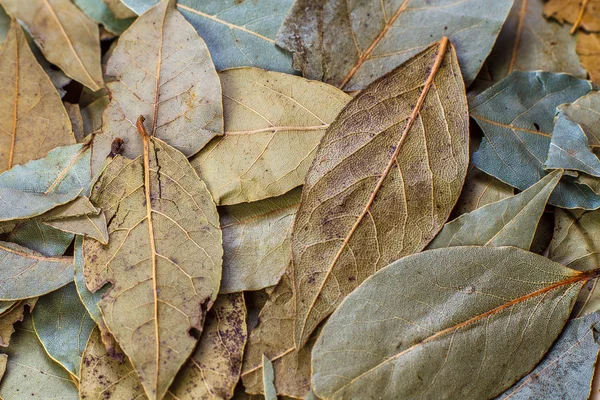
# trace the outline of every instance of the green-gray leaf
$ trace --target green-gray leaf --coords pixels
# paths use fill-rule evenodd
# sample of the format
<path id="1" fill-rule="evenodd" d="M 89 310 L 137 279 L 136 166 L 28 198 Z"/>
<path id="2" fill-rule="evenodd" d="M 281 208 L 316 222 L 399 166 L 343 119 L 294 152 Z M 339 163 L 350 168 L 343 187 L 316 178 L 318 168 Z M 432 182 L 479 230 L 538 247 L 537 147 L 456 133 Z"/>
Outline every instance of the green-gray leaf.
<path id="1" fill-rule="evenodd" d="M 512 5 L 513 0 L 465 0 L 452 2 L 447 0 L 411 0 L 388 2 L 350 2 L 343 0 L 296 0 L 277 36 L 277 44 L 294 53 L 294 66 L 310 79 L 322 80 L 345 90 L 359 90 L 412 57 L 446 35 L 456 47 L 461 70 L 467 86 L 473 81 L 492 48 Z"/>
<path id="2" fill-rule="evenodd" d="M 43 255 L 49 257 L 59 256 L 63 255 L 71 243 L 74 235 L 54 228 L 45 224 L 39 220 L 36 219 L 32 220 L 25 220 L 16 225 L 15 229 L 6 236 L 5 240 L 26 247 Z"/>
<path id="3" fill-rule="evenodd" d="M 274 372 L 273 365 L 271 361 L 268 357 L 263 354 L 262 356 L 263 378 L 263 383 L 265 395 L 265 400 L 277 400 L 277 395 L 276 390 L 274 384 Z"/>
<path id="4" fill-rule="evenodd" d="M 573 400 L 587 400 L 591 393 L 591 382 L 594 375 L 596 361 L 600 350 L 600 344 L 598 340 L 600 313 L 594 313 L 587 316 L 570 321 L 559 338 L 545 357 L 535 368 L 532 372 L 523 378 L 497 399 L 527 400 L 531 399 L 560 400 L 566 399 Z"/>
<path id="5" fill-rule="evenodd" d="M 75 285 L 72 283 L 56 291 L 39 298 L 32 314 L 35 330 L 41 342 L 48 354 L 74 376 L 79 376 L 81 360 L 87 341 L 92 330 L 96 326 L 83 305 L 78 295 Z"/>
<path id="6" fill-rule="evenodd" d="M 476 167 L 510 185 L 524 191 L 548 173 L 542 167 L 548 153 L 555 109 L 560 104 L 571 102 L 588 93 L 592 88 L 590 81 L 580 80 L 570 75 L 544 72 L 521 72 L 517 71 L 473 99 L 470 105 L 471 115 L 481 127 L 485 135 L 479 150 L 473 156 L 473 163 Z M 566 176 L 561 179 L 548 203 L 562 207 L 594 209 L 600 207 L 600 196 L 596 195 L 589 187 L 575 183 L 571 177 Z"/>
<path id="7" fill-rule="evenodd" d="M 254 0 L 250 1 L 228 0 L 179 0 L 177 5 L 179 10 L 194 27 L 199 34 L 205 41 L 211 53 L 217 70 L 241 66 L 253 66 L 265 69 L 289 73 L 293 73 L 291 54 L 275 46 L 275 36 L 293 0 Z M 148 9 L 159 2 L 159 0 L 123 0 L 123 3 L 140 15 Z"/>
<path id="8" fill-rule="evenodd" d="M 428 251 L 400 259 L 375 274 L 349 295 L 329 319 L 315 345 L 312 355 L 312 388 L 318 397 L 330 399 L 376 397 L 380 399 L 414 398 L 430 399 L 490 398 L 500 394 L 533 368 L 545 354 L 562 330 L 581 287 L 591 276 L 567 268 L 544 257 L 513 247 L 455 247 Z"/>
<path id="9" fill-rule="evenodd" d="M 447 223 L 428 247 L 428 249 L 470 245 L 489 246 L 515 246 L 526 250 L 530 249 L 539 221 L 545 209 L 548 199 L 562 176 L 562 171 L 554 171 L 526 190 L 509 198 L 489 204 Z"/>
<path id="10" fill-rule="evenodd" d="M 120 36 L 131 24 L 134 20 L 134 18 L 118 19 L 108 7 L 103 0 L 74 0 L 74 3 L 89 17 L 96 22 L 101 24 L 110 32 Z"/>

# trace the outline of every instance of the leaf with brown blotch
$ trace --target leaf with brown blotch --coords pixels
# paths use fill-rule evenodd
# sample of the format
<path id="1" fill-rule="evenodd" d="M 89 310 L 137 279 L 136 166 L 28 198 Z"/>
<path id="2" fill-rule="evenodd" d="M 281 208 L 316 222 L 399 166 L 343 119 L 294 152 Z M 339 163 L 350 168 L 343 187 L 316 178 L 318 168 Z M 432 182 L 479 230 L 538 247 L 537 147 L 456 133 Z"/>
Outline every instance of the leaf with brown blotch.
<path id="1" fill-rule="evenodd" d="M 0 93 L 0 173 L 18 164 L 23 164 L 31 160 L 43 157 L 53 148 L 76 143 L 71 130 L 71 123 L 59 96 L 50 80 L 36 60 L 17 21 L 13 20 L 5 43 L 0 54 L 0 85 L 3 89 Z"/>
<path id="2" fill-rule="evenodd" d="M 276 285 L 287 267 L 291 256 L 290 239 L 293 222 L 300 202 L 301 188 L 297 188 L 281 196 L 250 203 L 245 203 L 229 206 L 219 207 L 224 250 L 223 271 L 220 293 L 232 293 L 242 291 L 253 291 Z"/>
<path id="3" fill-rule="evenodd" d="M 588 72 L 591 80 L 596 84 L 600 83 L 600 34 L 596 33 L 589 33 L 580 32 L 577 36 L 576 50 L 582 65 Z"/>
<path id="4" fill-rule="evenodd" d="M 432 250 L 402 258 L 376 273 L 347 297 L 326 323 L 312 352 L 312 387 L 317 397 L 329 399 L 346 399 L 376 397 L 383 400 L 419 397 L 425 399 L 493 398 L 514 384 L 540 361 L 563 329 L 579 291 L 586 281 L 598 276 L 600 270 L 583 273 L 565 267 L 544 257 L 513 247 L 480 247 L 472 246 Z"/>
<path id="5" fill-rule="evenodd" d="M 9 14 L 24 22 L 47 60 L 61 68 L 66 75 L 95 91 L 104 86 L 100 62 L 100 43 L 98 26 L 69 0 L 28 0 L 24 2 L 20 0 L 0 0 Z"/>
<path id="6" fill-rule="evenodd" d="M 104 295 L 99 304 L 104 321 L 134 365 L 151 400 L 163 397 L 178 371 L 197 345 L 197 332 L 202 331 L 206 311 L 210 309 L 218 293 L 222 263 L 222 242 L 217 209 L 205 185 L 198 177 L 184 155 L 164 142 L 147 134 L 141 116 L 137 122 L 144 148 L 143 155 L 131 160 L 118 155 L 108 162 L 93 188 L 91 200 L 106 213 L 110 243 L 106 246 L 94 240 L 84 239 L 84 273 L 86 286 L 94 293 L 110 282 L 112 286 Z"/>
<path id="7" fill-rule="evenodd" d="M 552 18 L 563 24 L 566 22 L 573 25 L 571 33 L 575 33 L 579 27 L 588 32 L 600 32 L 600 1 L 596 0 L 549 0 L 544 6 L 544 15 L 548 18 Z"/>
<path id="8" fill-rule="evenodd" d="M 190 161 L 206 184 L 218 205 L 227 205 L 256 201 L 281 195 L 302 184 L 307 171 L 314 157 L 314 153 L 326 129 L 350 99 L 348 95 L 333 86 L 291 75 L 248 67 L 226 70 L 219 74 L 222 83 L 225 126 L 225 135 L 214 139 Z"/>
<path id="9" fill-rule="evenodd" d="M 25 315 L 25 308 L 27 305 L 29 313 L 32 311 L 37 301 L 37 298 L 31 298 L 17 302 L 6 312 L 0 315 L 0 347 L 8 347 L 10 343 L 10 336 L 15 332 L 14 325 L 16 323 L 22 321 Z"/>
<path id="10" fill-rule="evenodd" d="M 267 356 L 272 362 L 274 369 L 277 395 L 298 398 L 303 398 L 310 389 L 310 380 L 311 372 L 310 359 L 313 342 L 312 338 L 301 350 L 295 350 L 294 335 L 294 314 L 293 289 L 289 271 L 284 274 L 260 313 L 258 326 L 252 330 L 246 347 L 242 372 L 242 379 L 246 392 L 253 394 L 264 393 L 262 363 L 262 355 Z"/>
<path id="11" fill-rule="evenodd" d="M 142 141 L 135 131 L 136 120 L 141 114 L 147 121 L 149 134 L 164 141 L 190 157 L 207 144 L 213 137 L 223 134 L 223 107 L 220 81 L 205 43 L 174 6 L 174 0 L 164 0 L 138 18 L 120 38 L 106 68 L 107 75 L 115 77 L 115 81 L 108 83 L 112 101 L 103 113 L 103 132 L 112 138 L 121 137 L 125 142 L 123 155 L 133 158 L 143 153 Z"/>
<path id="12" fill-rule="evenodd" d="M 334 311 L 342 299 L 373 273 L 396 259 L 422 250 L 434 237 L 446 221 L 460 194 L 468 166 L 469 124 L 465 90 L 454 48 L 448 39 L 444 38 L 392 72 L 373 83 L 353 98 L 327 130 L 306 178 L 292 236 L 293 271 L 296 300 L 296 345 L 300 348 L 321 321 Z"/>

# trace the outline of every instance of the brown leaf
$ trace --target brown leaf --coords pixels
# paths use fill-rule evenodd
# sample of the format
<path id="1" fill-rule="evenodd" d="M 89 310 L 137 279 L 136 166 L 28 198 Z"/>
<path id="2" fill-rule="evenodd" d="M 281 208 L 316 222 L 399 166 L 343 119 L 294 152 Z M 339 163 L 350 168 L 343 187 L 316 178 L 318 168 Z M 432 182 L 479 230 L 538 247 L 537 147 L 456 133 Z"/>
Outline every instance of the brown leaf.
<path id="1" fill-rule="evenodd" d="M 600 31 L 600 0 L 549 0 L 544 6 L 544 15 L 548 18 L 553 18 L 562 24 L 566 22 L 573 25 L 571 32 L 572 34 L 580 27 L 589 32 L 596 32 Z"/>
<path id="2" fill-rule="evenodd" d="M 17 302 L 8 310 L 0 315 L 0 347 L 8 347 L 10 342 L 10 337 L 15 331 L 14 324 L 23 320 L 25 313 L 25 307 L 28 307 L 29 312 L 31 312 L 38 298 L 33 298 L 24 300 Z"/>
<path id="3" fill-rule="evenodd" d="M 592 81 L 597 84 L 600 83 L 600 34 L 592 33 L 586 33 L 580 32 L 577 36 L 576 50 L 582 65 L 587 71 Z"/>
<path id="4" fill-rule="evenodd" d="M 351 101 L 327 130 L 307 175 L 292 235 L 296 305 L 296 345 L 300 348 L 321 321 L 334 311 L 343 298 L 374 272 L 401 257 L 422 250 L 443 226 L 458 198 L 465 178 L 468 162 L 468 113 L 464 85 L 453 46 L 444 38 L 392 72 L 370 85 Z"/>

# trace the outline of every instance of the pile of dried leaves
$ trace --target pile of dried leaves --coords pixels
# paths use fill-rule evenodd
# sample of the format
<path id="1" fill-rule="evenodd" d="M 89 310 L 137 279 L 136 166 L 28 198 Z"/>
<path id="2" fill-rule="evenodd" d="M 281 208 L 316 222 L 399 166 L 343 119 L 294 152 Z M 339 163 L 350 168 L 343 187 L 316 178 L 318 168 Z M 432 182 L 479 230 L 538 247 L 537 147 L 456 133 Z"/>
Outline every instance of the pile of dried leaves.
<path id="1" fill-rule="evenodd" d="M 0 249 L 0 397 L 4 399 L 242 399 L 279 397 L 337 399 L 588 399 L 600 345 L 600 145 L 600 70 L 600 0 L 178 0 L 0 0 Z"/>

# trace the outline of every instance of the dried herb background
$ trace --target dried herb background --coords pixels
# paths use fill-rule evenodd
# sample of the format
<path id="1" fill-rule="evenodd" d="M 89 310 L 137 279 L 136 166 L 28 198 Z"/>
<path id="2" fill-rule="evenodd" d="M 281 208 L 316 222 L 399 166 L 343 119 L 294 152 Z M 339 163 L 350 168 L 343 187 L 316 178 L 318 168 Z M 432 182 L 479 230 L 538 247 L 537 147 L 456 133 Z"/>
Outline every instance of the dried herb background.
<path id="1" fill-rule="evenodd" d="M 0 0 L 0 399 L 173 400 L 220 399 L 600 399 L 600 373 L 596 370 L 600 339 L 600 0 L 411 0 L 385 1 L 294 0 Z"/>

